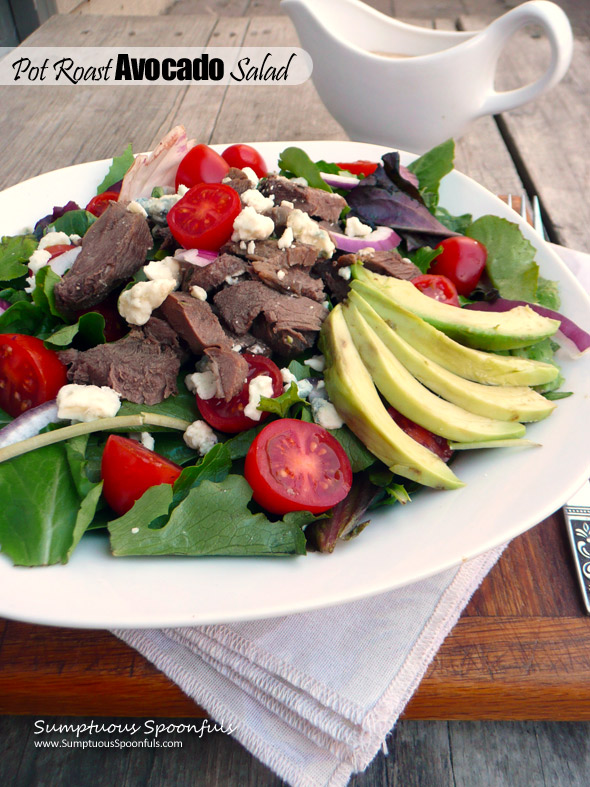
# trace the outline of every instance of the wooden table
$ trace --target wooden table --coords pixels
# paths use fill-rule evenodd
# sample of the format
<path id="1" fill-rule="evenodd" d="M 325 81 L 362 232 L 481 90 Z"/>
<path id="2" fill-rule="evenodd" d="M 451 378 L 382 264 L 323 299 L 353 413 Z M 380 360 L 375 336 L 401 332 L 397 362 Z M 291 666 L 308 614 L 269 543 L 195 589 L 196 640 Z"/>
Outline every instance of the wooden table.
<path id="1" fill-rule="evenodd" d="M 583 615 L 571 569 L 560 512 L 513 542 L 477 592 L 437 656 L 404 714 L 407 719 L 590 719 L 590 621 Z M 183 122 L 200 141 L 222 142 L 249 139 L 343 139 L 346 135 L 321 105 L 311 83 L 296 88 L 154 87 L 1 87 L 2 114 L 0 133 L 4 152 L 0 188 L 39 173 L 78 162 L 109 157 L 131 139 L 135 150 L 149 149 L 175 122 Z M 584 32 L 578 32 L 573 66 L 565 80 L 548 96 L 505 117 L 481 119 L 459 145 L 457 166 L 493 191 L 520 193 L 523 187 L 539 193 L 553 240 L 579 248 L 590 249 L 590 207 L 587 197 L 590 138 L 590 48 Z M 4 620 L 0 624 L 0 712 L 8 714 L 143 716 L 193 716 L 201 711 L 151 665 L 108 633 L 40 627 Z M 55 16 L 32 36 L 30 43 L 48 45 L 67 44 L 199 45 L 209 41 L 217 45 L 293 45 L 297 39 L 286 17 L 217 17 L 211 16 L 111 17 Z M 517 73 L 523 81 L 541 65 L 544 43 L 526 33 L 503 59 L 502 78 L 507 87 Z M 459 22 L 465 27 L 480 27 L 483 21 L 471 16 Z"/>

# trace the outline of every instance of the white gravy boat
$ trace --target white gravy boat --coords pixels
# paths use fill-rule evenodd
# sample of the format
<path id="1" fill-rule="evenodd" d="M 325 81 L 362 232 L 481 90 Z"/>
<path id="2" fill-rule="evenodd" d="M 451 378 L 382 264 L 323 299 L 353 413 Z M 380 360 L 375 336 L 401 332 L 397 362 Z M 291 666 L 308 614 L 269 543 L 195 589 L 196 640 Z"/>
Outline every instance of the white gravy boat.
<path id="1" fill-rule="evenodd" d="M 531 0 L 511 10 L 479 32 L 449 32 L 408 25 L 379 12 L 357 0 L 282 0 L 281 4 L 292 19 L 302 44 L 313 59 L 313 82 L 323 102 L 352 139 L 393 146 L 420 153 L 449 138 L 460 136 L 474 119 L 487 114 L 497 114 L 529 102 L 561 80 L 570 65 L 573 48 L 572 31 L 567 17 L 559 6 L 545 0 Z M 498 92 L 493 89 L 496 65 L 507 40 L 520 28 L 533 24 L 541 26 L 551 45 L 551 62 L 545 73 L 532 83 L 514 90 Z"/>

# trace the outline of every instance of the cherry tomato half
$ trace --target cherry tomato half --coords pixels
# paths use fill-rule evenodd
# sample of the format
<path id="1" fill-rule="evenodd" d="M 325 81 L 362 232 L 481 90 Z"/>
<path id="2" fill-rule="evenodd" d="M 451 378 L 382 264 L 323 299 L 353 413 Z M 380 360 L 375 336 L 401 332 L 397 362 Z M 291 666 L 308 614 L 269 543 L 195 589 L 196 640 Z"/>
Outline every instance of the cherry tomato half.
<path id="1" fill-rule="evenodd" d="M 103 494 L 110 507 L 121 516 L 131 509 L 136 500 L 140 498 L 148 488 L 162 484 L 173 484 L 181 473 L 182 468 L 154 452 L 147 449 L 137 441 L 118 435 L 110 435 L 106 443 L 101 462 L 101 477 L 103 481 Z"/>
<path id="2" fill-rule="evenodd" d="M 246 456 L 244 475 L 253 490 L 253 498 L 270 513 L 283 514 L 293 511 L 306 510 L 316 514 L 326 511 L 346 497 L 352 485 L 352 471 L 347 455 L 339 442 L 325 429 L 315 424 L 292 419 L 279 419 L 270 423 L 257 435 Z"/>
<path id="3" fill-rule="evenodd" d="M 180 185 L 191 187 L 201 183 L 220 183 L 229 170 L 229 164 L 215 151 L 205 144 L 199 144 L 192 147 L 179 164 L 175 180 L 176 192 Z"/>
<path id="4" fill-rule="evenodd" d="M 237 433 L 258 425 L 268 417 L 268 413 L 262 413 L 260 420 L 256 421 L 244 415 L 244 409 L 249 401 L 249 383 L 255 377 L 262 375 L 268 375 L 272 378 L 273 397 L 279 396 L 283 391 L 283 383 L 280 371 L 274 362 L 264 356 L 243 353 L 243 357 L 248 361 L 249 370 L 242 391 L 228 402 L 221 398 L 202 399 L 197 395 L 197 405 L 202 416 L 213 428 L 226 433 Z"/>
<path id="5" fill-rule="evenodd" d="M 460 236 L 448 238 L 440 242 L 435 248 L 442 248 L 442 253 L 434 260 L 429 270 L 431 274 L 441 275 L 445 276 L 453 282 L 459 294 L 467 297 L 476 286 L 485 268 L 487 259 L 487 249 L 483 244 L 469 237 Z"/>
<path id="6" fill-rule="evenodd" d="M 204 183 L 192 187 L 170 210 L 167 217 L 169 226 L 173 236 L 184 248 L 197 248 L 216 252 L 231 236 L 235 219 L 241 211 L 240 197 L 234 189 L 224 184 L 208 184 Z"/>
<path id="7" fill-rule="evenodd" d="M 377 163 L 366 160 L 358 160 L 354 162 L 344 163 L 337 163 L 337 166 L 355 175 L 361 174 L 367 177 L 375 172 L 378 166 Z"/>
<path id="8" fill-rule="evenodd" d="M 56 353 L 45 348 L 41 340 L 32 336 L 17 334 L 0 334 L 0 407 L 10 415 L 16 417 L 28 410 L 55 398 L 59 389 L 67 383 L 66 367 L 59 359 Z"/>
<path id="9" fill-rule="evenodd" d="M 254 171 L 259 178 L 266 177 L 268 171 L 264 160 L 259 152 L 251 146 L 244 144 L 235 144 L 223 151 L 222 156 L 229 166 L 241 169 L 249 167 Z"/>
<path id="10" fill-rule="evenodd" d="M 447 439 L 435 434 L 404 416 L 393 407 L 388 407 L 388 412 L 399 427 L 413 439 L 434 453 L 445 462 L 449 460 L 453 454 L 453 450 L 449 447 L 449 443 Z"/>
<path id="11" fill-rule="evenodd" d="M 422 293 L 442 303 L 459 307 L 458 293 L 452 281 L 445 276 L 428 274 L 424 274 L 412 279 L 412 282 Z"/>
<path id="12" fill-rule="evenodd" d="M 106 191 L 93 197 L 87 205 L 86 210 L 98 218 L 106 210 L 110 201 L 118 201 L 119 193 L 115 191 Z"/>

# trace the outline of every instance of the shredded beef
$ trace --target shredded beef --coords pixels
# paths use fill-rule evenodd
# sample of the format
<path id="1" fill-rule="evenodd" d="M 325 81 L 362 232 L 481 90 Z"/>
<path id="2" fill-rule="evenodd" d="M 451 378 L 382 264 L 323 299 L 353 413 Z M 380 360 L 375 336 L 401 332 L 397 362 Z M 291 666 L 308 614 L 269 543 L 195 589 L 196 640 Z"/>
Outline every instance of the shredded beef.
<path id="1" fill-rule="evenodd" d="M 308 347 L 312 344 L 323 320 L 327 315 L 327 310 L 317 302 L 305 297 L 294 297 L 278 293 L 257 281 L 246 281 L 223 289 L 214 298 L 215 304 L 227 326 L 236 334 L 240 335 L 250 331 L 267 343 L 273 351 L 283 356 L 292 357 Z"/>
<path id="2" fill-rule="evenodd" d="M 262 241 L 255 241 L 254 250 L 251 254 L 245 249 L 241 248 L 239 244 L 234 242 L 229 242 L 222 247 L 221 252 L 238 256 L 250 261 L 257 260 L 269 260 L 278 268 L 285 268 L 295 266 L 306 268 L 312 268 L 317 258 L 317 251 L 311 246 L 307 244 L 295 243 L 288 248 L 279 249 L 277 239 L 269 239 Z"/>
<path id="3" fill-rule="evenodd" d="M 306 270 L 299 267 L 279 268 L 269 260 L 254 260 L 251 265 L 253 273 L 266 285 L 280 292 L 302 296 L 321 302 L 326 299 L 322 280 L 312 278 Z"/>
<path id="4" fill-rule="evenodd" d="M 294 208 L 298 208 L 311 216 L 331 222 L 337 222 L 341 212 L 347 203 L 344 198 L 337 194 L 308 186 L 301 186 L 281 176 L 269 176 L 260 183 L 259 190 L 266 196 L 275 195 L 275 206 L 280 206 L 283 200 L 293 203 Z"/>
<path id="5" fill-rule="evenodd" d="M 241 392 L 245 383 L 249 368 L 248 362 L 242 355 L 225 347 L 208 347 L 204 351 L 210 362 L 210 369 L 214 374 L 217 386 L 215 395 L 228 401 Z"/>
<path id="6" fill-rule="evenodd" d="M 57 309 L 66 314 L 91 307 L 103 301 L 110 292 L 125 282 L 144 264 L 147 252 L 153 245 L 152 237 L 146 219 L 138 214 L 130 213 L 122 204 L 111 202 L 105 211 L 88 230 L 83 238 L 82 249 L 72 267 L 56 285 L 54 290 Z"/>
<path id="7" fill-rule="evenodd" d="M 226 176 L 229 180 L 224 179 L 224 183 L 234 189 L 240 195 L 248 189 L 252 188 L 252 184 L 246 174 L 240 169 L 231 167 Z"/>
<path id="8" fill-rule="evenodd" d="M 172 292 L 166 299 L 160 308 L 161 313 L 172 327 L 187 344 L 192 352 L 198 355 L 202 354 L 207 347 L 229 345 L 229 341 L 216 316 L 207 302 L 199 300 L 184 292 Z"/>
<path id="9" fill-rule="evenodd" d="M 363 255 L 361 259 L 365 267 L 374 272 L 404 280 L 411 280 L 422 274 L 420 269 L 410 261 L 404 259 L 395 249 L 386 251 L 376 251 L 369 255 Z M 359 258 L 357 254 L 352 253 L 339 256 L 336 264 L 340 267 L 352 265 L 358 262 Z"/>
<path id="10" fill-rule="evenodd" d="M 314 267 L 314 273 L 320 276 L 323 283 L 333 302 L 340 302 L 346 298 L 348 292 L 349 286 L 348 282 L 338 274 L 339 267 L 336 260 L 320 260 Z"/>
<path id="11" fill-rule="evenodd" d="M 176 382 L 180 366 L 180 351 L 175 337 L 159 324 L 155 317 L 142 328 L 134 327 L 127 336 L 115 342 L 99 345 L 85 351 L 68 350 L 59 354 L 63 363 L 69 365 L 68 380 L 73 383 L 88 385 L 109 386 L 130 402 L 153 405 L 178 392 Z"/>
<path id="12" fill-rule="evenodd" d="M 187 263 L 181 263 L 183 270 L 182 290 L 189 291 L 191 286 L 199 286 L 208 292 L 221 286 L 229 276 L 238 276 L 244 274 L 247 268 L 247 263 L 240 257 L 229 254 L 221 254 L 218 258 L 209 264 L 203 267 L 198 266 Z"/>

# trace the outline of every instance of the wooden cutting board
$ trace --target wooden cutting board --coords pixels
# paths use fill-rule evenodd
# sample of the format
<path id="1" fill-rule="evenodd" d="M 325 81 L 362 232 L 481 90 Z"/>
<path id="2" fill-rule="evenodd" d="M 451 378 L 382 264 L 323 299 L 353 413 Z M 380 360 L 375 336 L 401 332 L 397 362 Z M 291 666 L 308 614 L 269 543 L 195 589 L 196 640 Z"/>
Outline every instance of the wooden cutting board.
<path id="1" fill-rule="evenodd" d="M 519 719 L 590 720 L 590 619 L 584 616 L 572 571 L 562 516 L 560 512 L 527 533 L 514 540 L 478 590 L 437 655 L 402 717 L 410 719 Z M 146 660 L 108 632 L 46 627 L 5 620 L 0 621 L 0 712 L 5 714 L 186 717 L 206 714 Z"/>

